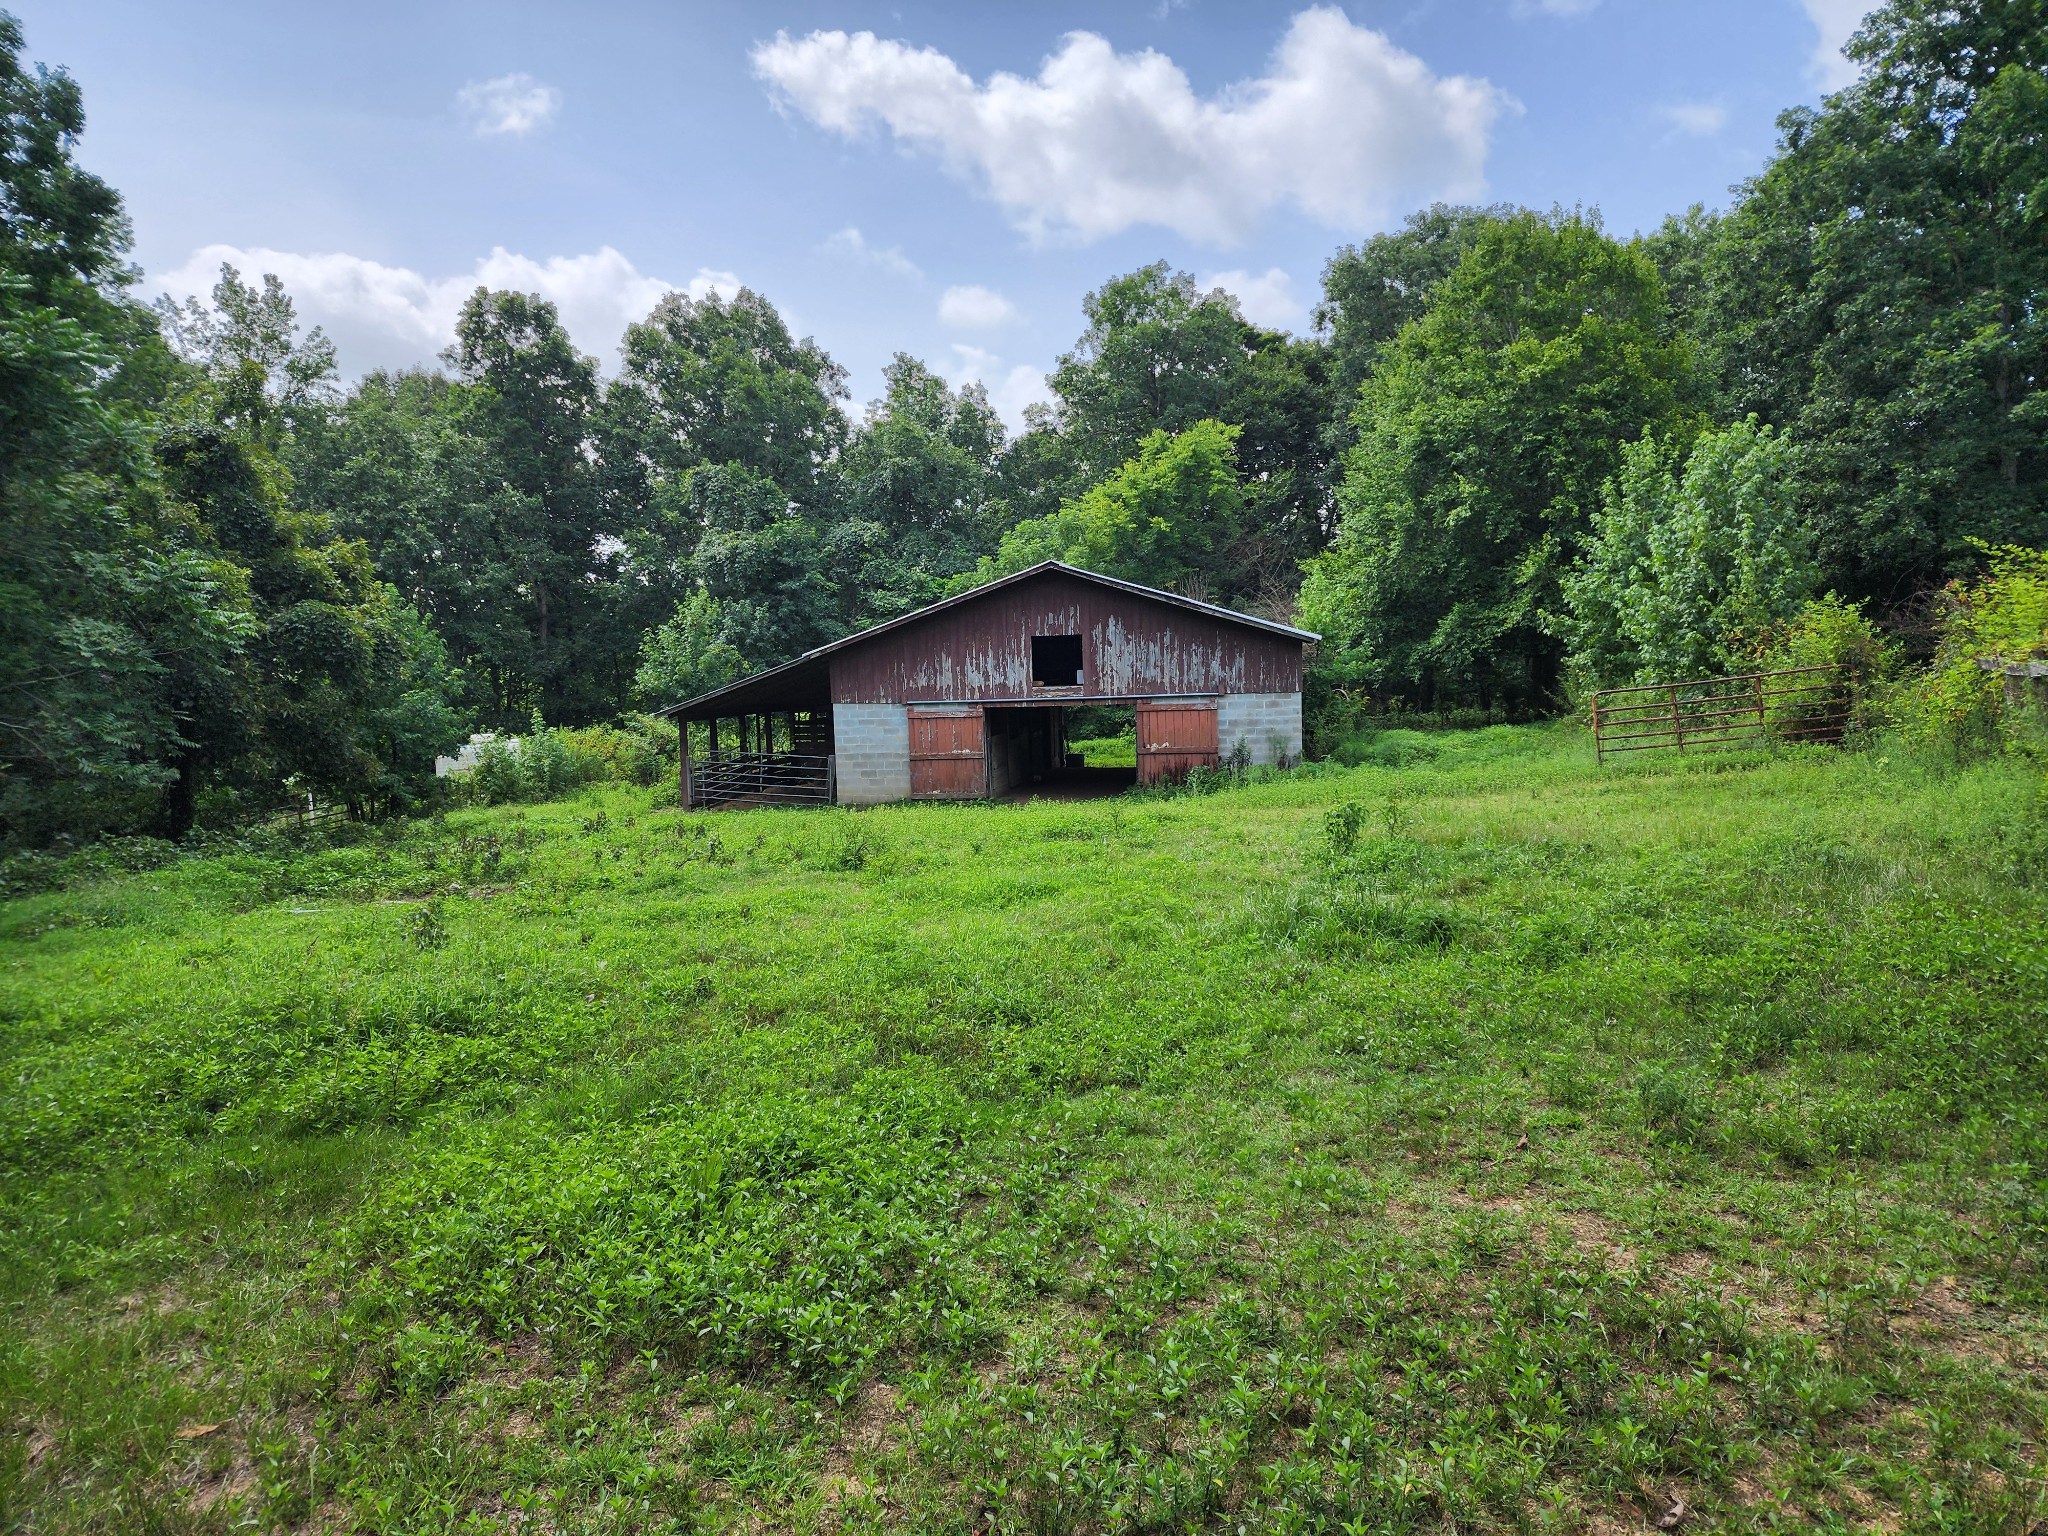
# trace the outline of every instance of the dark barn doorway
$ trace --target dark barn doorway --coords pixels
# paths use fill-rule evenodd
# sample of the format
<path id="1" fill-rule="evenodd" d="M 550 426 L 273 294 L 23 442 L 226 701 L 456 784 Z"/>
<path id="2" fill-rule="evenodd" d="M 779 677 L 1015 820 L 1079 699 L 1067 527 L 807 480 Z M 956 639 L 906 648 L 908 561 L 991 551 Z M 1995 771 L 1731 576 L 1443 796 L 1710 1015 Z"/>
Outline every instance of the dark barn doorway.
<path id="1" fill-rule="evenodd" d="M 1086 754 L 1074 747 L 1074 727 L 1115 731 L 1117 709 L 1033 704 L 1029 706 L 990 706 L 985 709 L 989 798 L 1017 801 L 1037 799 L 1080 799 L 1119 794 L 1136 782 L 1136 768 L 1128 754 L 1119 759 L 1119 739 L 1111 735 L 1106 750 Z M 1130 730 L 1134 711 L 1126 705 L 1120 712 L 1125 732 Z M 1089 755 L 1109 760 L 1089 762 Z"/>

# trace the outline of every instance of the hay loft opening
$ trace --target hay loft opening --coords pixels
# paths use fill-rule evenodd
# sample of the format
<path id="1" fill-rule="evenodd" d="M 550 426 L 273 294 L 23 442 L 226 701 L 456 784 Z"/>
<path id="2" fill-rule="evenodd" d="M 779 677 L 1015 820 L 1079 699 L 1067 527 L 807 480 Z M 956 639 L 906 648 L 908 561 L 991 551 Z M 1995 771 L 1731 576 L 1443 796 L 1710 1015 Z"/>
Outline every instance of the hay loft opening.
<path id="1" fill-rule="evenodd" d="M 1083 668 L 1082 636 L 1075 635 L 1034 635 L 1031 640 L 1032 681 L 1038 687 L 1081 687 Z"/>

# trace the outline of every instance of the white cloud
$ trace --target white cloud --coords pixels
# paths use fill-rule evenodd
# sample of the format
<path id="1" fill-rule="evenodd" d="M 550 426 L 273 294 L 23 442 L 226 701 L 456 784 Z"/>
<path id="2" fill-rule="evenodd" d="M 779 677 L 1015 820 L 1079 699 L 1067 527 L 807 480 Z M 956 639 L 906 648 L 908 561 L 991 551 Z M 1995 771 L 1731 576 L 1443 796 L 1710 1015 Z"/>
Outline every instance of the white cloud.
<path id="1" fill-rule="evenodd" d="M 1840 51 L 1873 8 L 1869 0 L 1802 0 L 1803 8 L 1817 31 L 1816 44 L 1807 66 L 1808 78 L 1823 91 L 1832 92 L 1850 85 L 1858 78 L 1860 68 Z"/>
<path id="2" fill-rule="evenodd" d="M 877 247 L 869 243 L 857 227 L 849 226 L 827 238 L 819 248 L 826 254 L 842 260 L 870 264 L 897 275 L 913 279 L 921 279 L 924 273 L 897 247 Z"/>
<path id="3" fill-rule="evenodd" d="M 463 303 L 478 286 L 537 293 L 557 305 L 563 324 L 580 349 L 612 366 L 626 325 L 644 319 L 657 301 L 680 286 L 642 273 L 623 254 L 608 246 L 589 254 L 538 260 L 497 247 L 466 273 L 437 278 L 344 253 L 309 254 L 211 244 L 195 252 L 181 267 L 154 277 L 150 286 L 178 298 L 210 294 L 223 262 L 234 265 L 252 282 L 259 273 L 276 273 L 292 297 L 303 326 L 322 325 L 336 343 L 344 372 L 352 376 L 378 368 L 400 368 L 429 363 L 454 337 L 455 322 Z M 734 273 L 701 269 L 682 289 L 698 299 L 715 290 L 729 297 L 740 289 Z"/>
<path id="4" fill-rule="evenodd" d="M 989 330 L 1011 323 L 1019 317 L 1015 306 L 1002 294 L 981 285 L 957 285 L 946 288 L 938 307 L 939 320 L 947 327 L 958 330 Z"/>
<path id="5" fill-rule="evenodd" d="M 1274 267 L 1260 275 L 1241 270 L 1232 270 L 1215 273 L 1201 280 L 1200 286 L 1205 289 L 1221 288 L 1237 299 L 1240 311 L 1248 321 L 1270 329 L 1288 330 L 1305 323 L 1307 316 L 1305 307 L 1294 291 L 1293 279 L 1282 269 Z"/>
<path id="6" fill-rule="evenodd" d="M 1714 135 L 1724 127 L 1728 115 L 1725 107 L 1714 103 L 1675 103 L 1664 108 L 1662 114 L 1674 129 L 1687 134 L 1702 137 Z"/>
<path id="7" fill-rule="evenodd" d="M 1246 236 L 1268 209 L 1289 204 L 1330 227 L 1362 231 L 1376 226 L 1395 208 L 1432 197 L 1471 198 L 1482 194 L 1489 132 L 1513 100 L 1481 78 L 1436 76 L 1421 60 L 1330 6 L 1295 14 L 1265 73 L 1203 100 L 1171 58 L 1152 50 L 1119 55 L 1102 36 L 1070 32 L 1033 79 L 999 72 L 980 85 L 939 50 L 838 30 L 777 37 L 753 49 L 753 67 L 778 100 L 828 131 L 852 138 L 879 121 L 906 150 L 932 155 L 952 173 L 981 187 L 1032 237 L 1100 238 L 1140 224 L 1164 226 L 1196 240 L 1227 242 Z"/>
<path id="8" fill-rule="evenodd" d="M 552 120 L 561 106 L 561 92 L 524 73 L 513 73 L 486 81 L 466 83 L 457 94 L 456 105 L 470 120 L 473 130 L 480 136 L 507 135 L 522 136 Z"/>
<path id="9" fill-rule="evenodd" d="M 983 348 L 956 342 L 952 349 L 955 355 L 954 366 L 945 372 L 956 387 L 969 382 L 980 382 L 987 389 L 990 402 L 1013 431 L 1023 427 L 1025 409 L 1032 404 L 1051 404 L 1054 398 L 1042 369 L 1024 363 L 1005 367 L 1001 357 Z"/>

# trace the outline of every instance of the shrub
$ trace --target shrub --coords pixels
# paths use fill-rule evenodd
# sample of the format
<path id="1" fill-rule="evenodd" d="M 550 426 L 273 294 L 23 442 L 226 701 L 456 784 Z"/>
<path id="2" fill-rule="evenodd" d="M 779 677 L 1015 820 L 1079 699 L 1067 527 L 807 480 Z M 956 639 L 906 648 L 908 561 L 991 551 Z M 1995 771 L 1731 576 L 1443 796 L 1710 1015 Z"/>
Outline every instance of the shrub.
<path id="1" fill-rule="evenodd" d="M 1896 665 L 1896 647 L 1885 639 L 1859 606 L 1830 593 L 1807 602 L 1789 621 L 1756 633 L 1752 640 L 1753 665 L 1760 671 L 1783 671 L 1819 667 L 1836 668 L 1840 679 L 1834 692 L 1788 696 L 1770 701 L 1766 723 L 1773 737 L 1806 739 L 1826 721 L 1846 714 L 1851 726 L 1869 723 L 1862 717 L 1875 697 L 1876 686 Z"/>
<path id="2" fill-rule="evenodd" d="M 527 781 L 522 765 L 519 742 L 515 739 L 498 739 L 484 744 L 480 750 L 476 766 L 466 774 L 458 775 L 458 795 L 474 803 L 490 806 L 511 803 L 526 797 Z"/>
<path id="3" fill-rule="evenodd" d="M 1325 811 L 1323 818 L 1323 838 L 1330 856 L 1339 859 L 1347 858 L 1355 851 L 1366 817 L 1366 809 L 1359 801 L 1351 800 L 1332 806 Z"/>
<path id="4" fill-rule="evenodd" d="M 2048 551 L 2008 547 L 1989 551 L 1989 571 L 1975 583 L 1953 582 L 1944 590 L 1939 642 L 1933 665 L 1894 689 L 1886 711 L 1906 747 L 1943 759 L 1958 760 L 2006 749 L 2041 751 L 2044 725 L 2038 693 L 2032 696 L 2023 688 L 2010 695 L 2003 672 L 1982 667 L 1980 661 L 2010 664 L 2048 658 Z"/>
<path id="5" fill-rule="evenodd" d="M 1703 433 L 1686 451 L 1649 433 L 1623 448 L 1621 473 L 1605 490 L 1603 508 L 1595 513 L 1586 559 L 1561 582 L 1567 613 L 1551 621 L 1569 645 L 1574 672 L 1598 684 L 1670 681 L 1725 673 L 1739 665 L 1746 635 L 1791 617 L 1815 586 L 1809 541 L 1789 495 L 1793 448 L 1753 416 L 1719 431 Z"/>
<path id="6" fill-rule="evenodd" d="M 630 717 L 620 725 L 602 725 L 573 730 L 547 728 L 537 715 L 528 735 L 486 743 L 475 768 L 457 778 L 457 795 L 473 804 L 494 805 L 549 798 L 595 782 L 619 782 L 651 786 L 672 772 L 678 745 L 670 727 L 651 717 Z"/>

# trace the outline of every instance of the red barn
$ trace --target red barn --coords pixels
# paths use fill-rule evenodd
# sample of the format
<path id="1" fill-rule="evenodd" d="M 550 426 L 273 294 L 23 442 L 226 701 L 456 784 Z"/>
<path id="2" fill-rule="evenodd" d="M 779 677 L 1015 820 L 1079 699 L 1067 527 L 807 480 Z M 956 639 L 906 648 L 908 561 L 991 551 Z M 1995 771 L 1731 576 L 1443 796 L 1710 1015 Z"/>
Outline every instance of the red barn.
<path id="1" fill-rule="evenodd" d="M 685 806 L 773 802 L 865 804 L 912 798 L 991 798 L 1066 766 L 1066 713 L 1076 705 L 1126 704 L 1135 706 L 1139 781 L 1175 777 L 1243 748 L 1254 764 L 1297 758 L 1302 750 L 1301 685 L 1304 647 L 1318 637 L 1304 630 L 1054 562 L 1047 562 L 810 651 L 803 657 L 661 711 L 677 720 L 684 737 L 683 797 Z M 691 758 L 688 726 L 704 722 L 705 751 Z"/>

